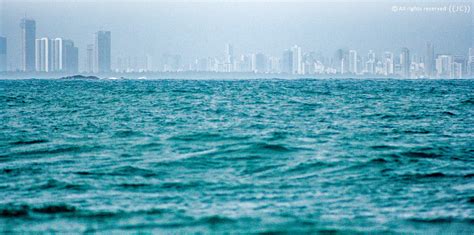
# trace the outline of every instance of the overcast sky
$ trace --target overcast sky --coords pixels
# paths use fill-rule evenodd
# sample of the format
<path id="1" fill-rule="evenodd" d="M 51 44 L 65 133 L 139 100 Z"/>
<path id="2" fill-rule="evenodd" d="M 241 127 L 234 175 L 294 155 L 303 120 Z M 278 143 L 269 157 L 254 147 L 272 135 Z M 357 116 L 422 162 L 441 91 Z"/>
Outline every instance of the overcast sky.
<path id="1" fill-rule="evenodd" d="M 355 49 L 365 55 L 370 48 L 378 52 L 391 50 L 397 53 L 401 47 L 408 47 L 415 53 L 421 53 L 427 40 L 433 42 L 438 53 L 466 54 L 473 41 L 473 13 L 425 12 L 402 12 L 393 10 L 393 6 L 450 6 L 453 1 L 295 1 L 187 1 L 173 2 L 169 1 L 93 0 L 82 1 L 78 0 L 67 1 L 63 0 L 0 0 L 0 34 L 7 37 L 8 41 L 9 60 L 14 64 L 20 63 L 20 19 L 25 15 L 36 20 L 37 26 L 37 37 L 61 37 L 74 40 L 79 48 L 81 64 L 83 63 L 86 45 L 93 42 L 93 33 L 99 30 L 110 30 L 112 34 L 112 56 L 141 56 L 147 54 L 157 59 L 164 53 L 176 53 L 188 58 L 219 55 L 223 53 L 225 43 L 233 43 L 236 53 L 263 52 L 270 55 L 280 56 L 283 50 L 297 43 L 306 51 L 317 51 L 331 57 L 338 48 Z M 472 1 L 459 1 L 461 5 L 468 5 L 472 8 Z"/>

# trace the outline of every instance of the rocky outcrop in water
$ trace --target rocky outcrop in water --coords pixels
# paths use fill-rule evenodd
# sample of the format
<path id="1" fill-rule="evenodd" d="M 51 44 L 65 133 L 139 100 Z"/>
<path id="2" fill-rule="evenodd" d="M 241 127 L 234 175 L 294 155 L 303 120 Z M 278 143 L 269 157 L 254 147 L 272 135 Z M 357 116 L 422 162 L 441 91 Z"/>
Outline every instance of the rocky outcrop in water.
<path id="1" fill-rule="evenodd" d="M 60 78 L 60 79 L 77 80 L 98 80 L 101 78 L 94 76 L 77 75 L 72 75 L 74 76 L 68 76 Z"/>

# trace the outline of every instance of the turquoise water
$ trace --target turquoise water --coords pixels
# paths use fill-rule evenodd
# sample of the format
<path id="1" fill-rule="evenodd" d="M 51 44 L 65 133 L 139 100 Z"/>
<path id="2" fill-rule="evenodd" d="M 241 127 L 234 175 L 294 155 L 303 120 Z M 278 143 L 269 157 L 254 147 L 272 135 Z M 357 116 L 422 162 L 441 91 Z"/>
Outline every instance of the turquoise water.
<path id="1" fill-rule="evenodd" d="M 0 80 L 0 232 L 130 232 L 134 231 L 175 233 L 180 232 L 312 232 L 474 233 L 474 80 L 264 80 L 218 81 L 167 80 L 145 81 L 119 80 L 114 81 L 18 80 Z"/>

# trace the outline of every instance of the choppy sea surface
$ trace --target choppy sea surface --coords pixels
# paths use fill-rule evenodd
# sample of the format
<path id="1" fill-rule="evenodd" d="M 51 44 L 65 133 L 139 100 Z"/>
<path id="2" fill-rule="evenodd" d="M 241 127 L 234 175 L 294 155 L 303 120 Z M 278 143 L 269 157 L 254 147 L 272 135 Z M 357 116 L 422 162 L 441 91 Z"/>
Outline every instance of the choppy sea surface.
<path id="1" fill-rule="evenodd" d="M 238 81 L 156 80 L 152 81 L 116 80 L 0 80 L 0 232 L 89 232 L 224 233 L 258 233 L 262 232 L 307 233 L 474 233 L 474 80 L 341 80 L 248 80 Z"/>

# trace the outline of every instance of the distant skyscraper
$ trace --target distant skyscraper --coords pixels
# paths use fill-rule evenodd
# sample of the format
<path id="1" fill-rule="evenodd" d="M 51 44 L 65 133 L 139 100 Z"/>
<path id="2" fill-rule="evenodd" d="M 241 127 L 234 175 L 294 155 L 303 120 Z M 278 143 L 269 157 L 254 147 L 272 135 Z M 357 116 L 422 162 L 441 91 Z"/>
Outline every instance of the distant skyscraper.
<path id="1" fill-rule="evenodd" d="M 52 67 L 51 65 L 52 51 L 52 43 L 50 39 L 45 37 L 46 38 L 36 39 L 35 51 L 35 56 L 36 60 L 35 65 L 37 73 L 38 72 L 50 72 Z"/>
<path id="2" fill-rule="evenodd" d="M 334 59 L 334 65 L 337 70 L 340 74 L 344 74 L 348 72 L 349 70 L 349 54 L 347 50 L 342 49 L 338 49 L 335 54 Z"/>
<path id="3" fill-rule="evenodd" d="M 63 71 L 63 39 L 61 38 L 56 38 L 51 40 L 51 53 L 50 57 L 51 67 L 51 71 Z"/>
<path id="4" fill-rule="evenodd" d="M 428 42 L 426 45 L 426 54 L 424 59 L 425 73 L 426 76 L 430 77 L 434 75 L 435 67 L 435 61 L 434 46 L 432 43 Z"/>
<path id="5" fill-rule="evenodd" d="M 470 76 L 474 76 L 474 48 L 469 48 L 468 59 L 468 73 Z"/>
<path id="6" fill-rule="evenodd" d="M 463 68 L 462 63 L 452 62 L 451 66 L 450 77 L 451 78 L 462 78 L 462 72 Z"/>
<path id="7" fill-rule="evenodd" d="M 452 62 L 452 56 L 450 55 L 439 55 L 436 60 L 436 69 L 438 77 L 445 78 L 447 78 L 451 76 Z"/>
<path id="8" fill-rule="evenodd" d="M 375 61 L 376 60 L 376 56 L 374 52 L 371 50 L 369 50 L 368 55 L 368 60 L 371 61 Z"/>
<path id="9" fill-rule="evenodd" d="M 302 48 L 296 45 L 292 47 L 292 73 L 295 74 L 302 74 L 303 72 L 303 70 L 302 65 L 303 67 L 302 60 Z"/>
<path id="10" fill-rule="evenodd" d="M 225 63 L 224 68 L 226 72 L 233 72 L 234 70 L 234 55 L 233 46 L 230 44 L 226 44 L 225 57 Z"/>
<path id="11" fill-rule="evenodd" d="M 266 72 L 266 60 L 265 55 L 261 53 L 257 53 L 252 55 L 252 71 L 256 73 L 262 73 Z"/>
<path id="12" fill-rule="evenodd" d="M 95 66 L 94 72 L 100 72 L 98 73 L 109 72 L 111 69 L 111 35 L 110 31 L 98 31 L 95 35 L 95 46 L 94 50 L 95 56 L 94 58 Z"/>
<path id="13" fill-rule="evenodd" d="M 90 73 L 94 72 L 94 46 L 93 44 L 89 44 L 87 45 L 86 60 L 86 71 Z"/>
<path id="14" fill-rule="evenodd" d="M 293 58 L 292 51 L 290 50 L 285 50 L 283 53 L 281 63 L 281 67 L 282 73 L 291 74 L 293 70 Z"/>
<path id="15" fill-rule="evenodd" d="M 8 71 L 7 70 L 7 41 L 6 37 L 0 37 L 0 72 Z"/>
<path id="16" fill-rule="evenodd" d="M 383 68 L 384 72 L 383 72 L 385 76 L 392 75 L 394 72 L 394 58 L 393 53 L 389 52 L 385 52 L 384 55 L 384 61 Z"/>
<path id="17" fill-rule="evenodd" d="M 353 74 L 357 74 L 358 72 L 358 68 L 357 59 L 358 59 L 357 55 L 357 51 L 353 50 L 349 50 L 349 72 Z"/>
<path id="18" fill-rule="evenodd" d="M 30 72 L 35 70 L 35 51 L 36 29 L 36 24 L 35 20 L 23 18 L 21 21 L 20 26 L 22 30 L 21 46 L 22 64 L 21 70 L 25 71 Z"/>
<path id="19" fill-rule="evenodd" d="M 374 52 L 371 49 L 368 54 L 368 58 L 366 64 L 366 69 L 367 73 L 371 74 L 375 74 L 376 61 L 376 57 Z"/>
<path id="20" fill-rule="evenodd" d="M 410 69 L 411 63 L 409 49 L 407 48 L 402 48 L 400 56 L 400 61 L 401 75 L 406 78 L 409 78 L 410 76 Z"/>
<path id="21" fill-rule="evenodd" d="M 75 47 L 73 40 L 63 40 L 62 59 L 62 71 L 72 73 L 77 73 L 78 71 L 78 49 L 79 48 Z"/>
<path id="22" fill-rule="evenodd" d="M 280 73 L 281 69 L 280 62 L 280 58 L 276 57 L 271 57 L 267 60 L 269 60 L 269 69 L 268 67 L 269 72 L 274 73 Z"/>
<path id="23" fill-rule="evenodd" d="M 182 59 L 181 55 L 171 54 L 163 54 L 162 57 L 163 71 L 168 72 L 174 72 L 182 70 Z"/>
<path id="24" fill-rule="evenodd" d="M 251 72 L 252 70 L 252 56 L 246 55 L 241 55 L 239 62 L 239 71 L 242 72 Z"/>

